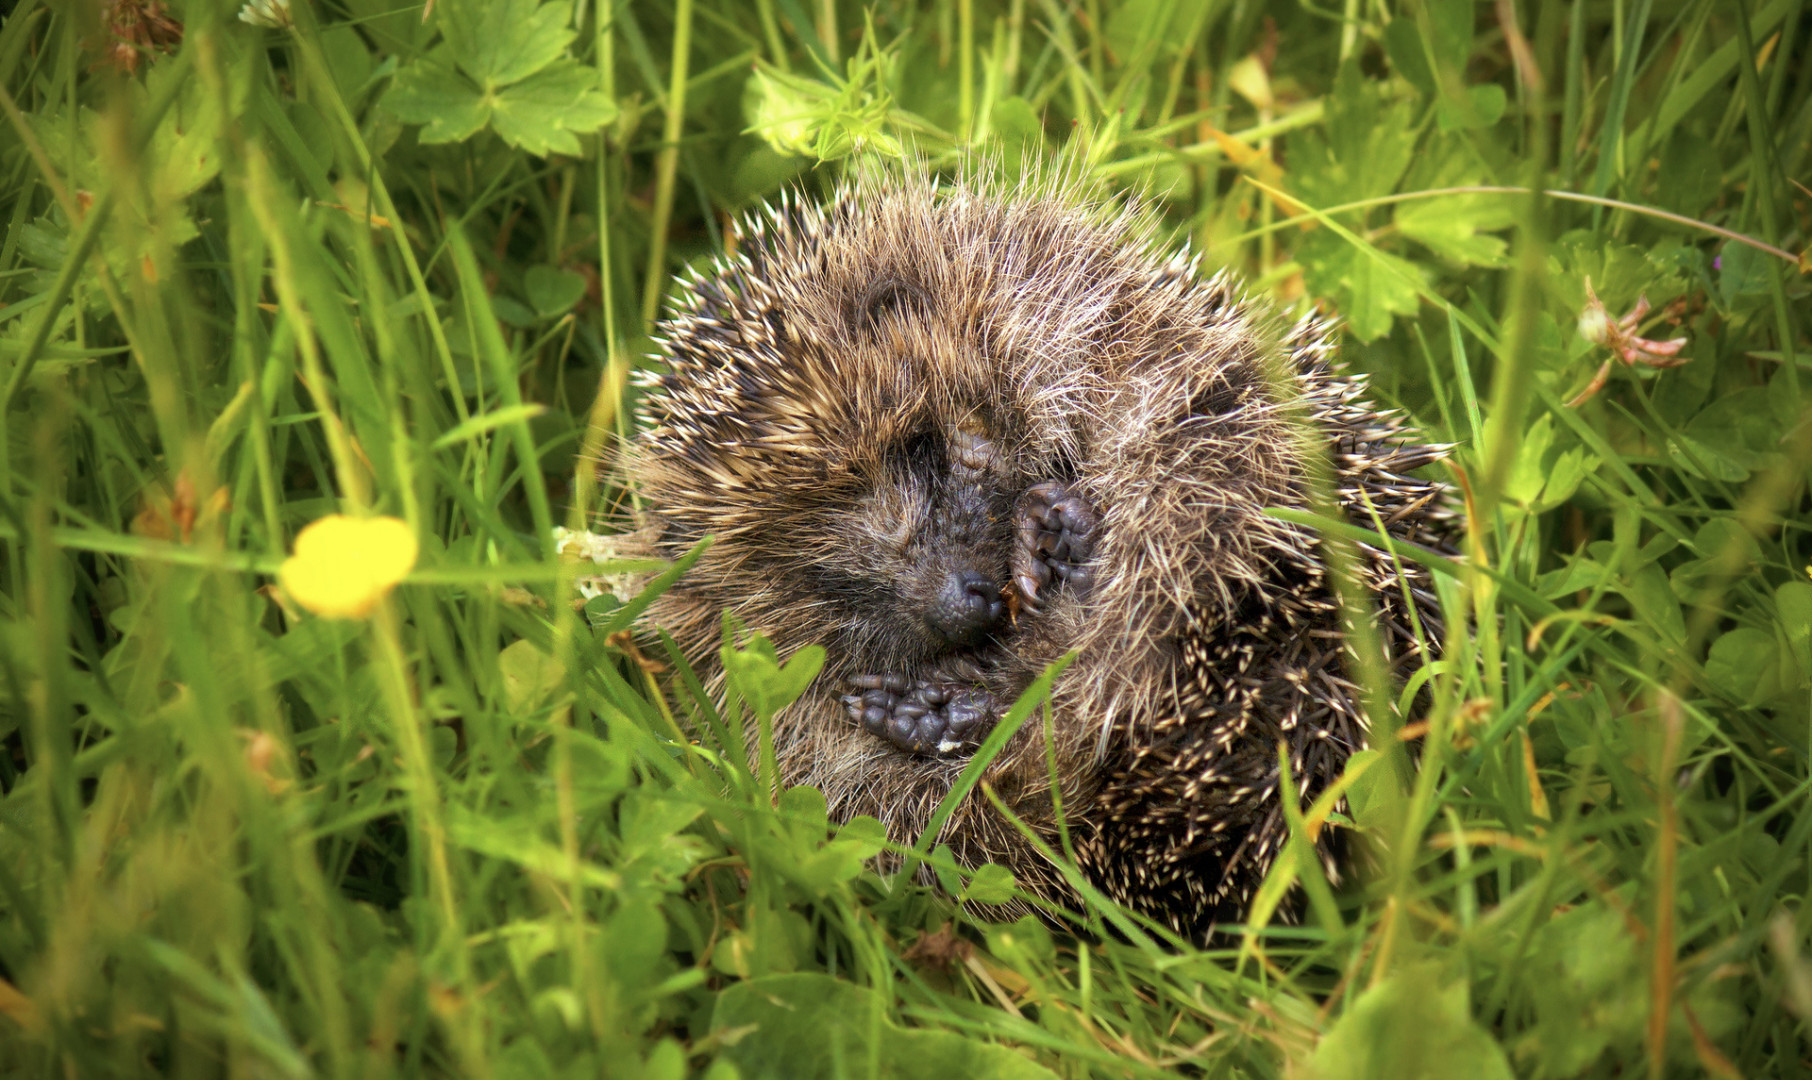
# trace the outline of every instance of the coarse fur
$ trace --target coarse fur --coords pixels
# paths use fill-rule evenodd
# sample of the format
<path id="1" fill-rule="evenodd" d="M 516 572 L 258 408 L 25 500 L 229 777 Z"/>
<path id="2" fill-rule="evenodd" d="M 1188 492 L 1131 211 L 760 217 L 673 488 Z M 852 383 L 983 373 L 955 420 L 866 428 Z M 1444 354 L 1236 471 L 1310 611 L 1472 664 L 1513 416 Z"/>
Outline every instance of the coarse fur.
<path id="1" fill-rule="evenodd" d="M 1351 519 L 1407 542 L 1444 546 L 1444 488 L 1411 473 L 1441 456 L 1365 400 L 1362 381 L 1333 370 L 1326 325 L 1311 319 L 1287 329 L 1224 277 L 1198 281 L 1187 258 L 1166 255 L 1147 216 L 1051 177 L 1017 188 L 975 177 L 951 183 L 896 177 L 852 181 L 823 207 L 788 198 L 740 225 L 734 252 L 685 282 L 662 332 L 666 365 L 646 378 L 645 425 L 626 462 L 647 505 L 639 534 L 669 559 L 711 534 L 716 543 L 649 611 L 706 679 L 719 679 L 720 614 L 727 609 L 786 653 L 812 643 L 827 648 L 826 667 L 803 697 L 775 720 L 776 753 L 787 782 L 822 788 L 834 819 L 873 814 L 900 844 L 915 841 L 975 749 L 975 740 L 916 754 L 869 732 L 851 717 L 850 681 L 878 673 L 978 690 L 1003 713 L 1053 660 L 1076 654 L 1052 692 L 1052 748 L 1034 717 L 986 768 L 984 782 L 1051 850 L 1060 850 L 1051 761 L 1078 867 L 1105 894 L 1199 941 L 1215 923 L 1240 919 L 1287 835 L 1281 797 L 1309 804 L 1364 742 L 1364 720 L 1319 539 L 1264 510 L 1309 505 L 1309 453 L 1328 454 L 1338 503 Z M 951 573 L 974 573 L 1012 593 L 1015 509 L 1034 485 L 1056 482 L 1098 514 L 1086 586 L 1007 596 L 1007 611 L 977 639 L 953 642 L 926 613 Z M 1374 599 L 1390 671 L 1399 679 L 1441 640 L 1442 626 L 1426 569 L 1359 544 L 1356 569 Z M 1075 906 L 1058 870 L 977 792 L 962 803 L 938 836 L 966 864 L 1003 863 L 1029 891 Z M 1278 745 L 1286 745 L 1298 791 L 1279 794 Z M 1324 829 L 1321 855 L 1338 871 L 1337 829 Z"/>

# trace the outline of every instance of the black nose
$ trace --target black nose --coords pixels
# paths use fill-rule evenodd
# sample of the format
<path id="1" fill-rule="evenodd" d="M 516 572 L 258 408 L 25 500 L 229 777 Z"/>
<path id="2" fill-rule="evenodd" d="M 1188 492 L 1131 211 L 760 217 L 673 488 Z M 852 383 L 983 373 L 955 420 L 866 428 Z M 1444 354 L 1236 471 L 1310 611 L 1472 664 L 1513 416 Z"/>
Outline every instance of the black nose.
<path id="1" fill-rule="evenodd" d="M 987 576 L 970 570 L 960 570 L 948 574 L 929 612 L 927 621 L 937 633 L 953 644 L 966 646 L 978 643 L 1000 619 L 1004 611 L 1004 603 L 1000 587 Z"/>

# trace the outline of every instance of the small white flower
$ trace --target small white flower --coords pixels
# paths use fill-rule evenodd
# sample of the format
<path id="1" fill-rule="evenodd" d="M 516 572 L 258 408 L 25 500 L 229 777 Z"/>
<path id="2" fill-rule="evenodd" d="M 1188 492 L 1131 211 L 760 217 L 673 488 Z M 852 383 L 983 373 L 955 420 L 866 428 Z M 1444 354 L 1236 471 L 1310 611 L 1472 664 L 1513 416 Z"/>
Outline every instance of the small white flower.
<path id="1" fill-rule="evenodd" d="M 293 17 L 290 8 L 290 0 L 250 0 L 240 10 L 238 17 L 241 21 L 251 25 L 271 29 L 281 30 L 290 28 L 293 24 Z"/>
<path id="2" fill-rule="evenodd" d="M 622 558 L 617 537 L 557 526 L 551 530 L 559 555 L 589 560 L 596 564 L 608 563 Z M 608 591 L 619 602 L 627 602 L 635 598 L 645 584 L 645 575 L 632 573 L 611 573 L 599 575 L 580 576 L 574 579 L 577 592 L 588 601 Z"/>

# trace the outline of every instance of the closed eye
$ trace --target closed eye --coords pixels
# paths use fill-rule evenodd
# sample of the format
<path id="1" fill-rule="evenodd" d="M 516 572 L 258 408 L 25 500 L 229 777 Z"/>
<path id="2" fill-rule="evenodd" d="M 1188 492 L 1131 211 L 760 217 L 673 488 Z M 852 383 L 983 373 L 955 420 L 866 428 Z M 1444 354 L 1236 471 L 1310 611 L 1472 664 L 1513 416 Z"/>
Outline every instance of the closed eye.
<path id="1" fill-rule="evenodd" d="M 928 429 L 909 435 L 895 443 L 888 451 L 888 462 L 897 476 L 917 478 L 926 481 L 935 481 L 948 470 L 947 449 L 942 433 Z"/>

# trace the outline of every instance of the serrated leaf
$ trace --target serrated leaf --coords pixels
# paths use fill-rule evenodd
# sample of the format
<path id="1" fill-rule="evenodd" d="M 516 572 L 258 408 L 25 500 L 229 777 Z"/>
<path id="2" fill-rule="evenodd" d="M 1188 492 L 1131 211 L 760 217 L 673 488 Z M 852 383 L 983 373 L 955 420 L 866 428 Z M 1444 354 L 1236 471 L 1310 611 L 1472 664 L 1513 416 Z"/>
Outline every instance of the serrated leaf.
<path id="1" fill-rule="evenodd" d="M 438 144 L 462 141 L 479 131 L 489 118 L 490 112 L 471 83 L 457 72 L 428 61 L 418 61 L 399 70 L 383 100 L 384 107 L 404 122 L 423 125 L 418 137 L 424 144 Z"/>
<path id="2" fill-rule="evenodd" d="M 1372 341 L 1389 332 L 1394 316 L 1410 314 L 1417 309 L 1423 276 L 1420 268 L 1399 257 L 1371 248 L 1362 248 L 1325 229 L 1307 238 L 1297 255 L 1304 267 L 1304 278 L 1310 290 L 1321 295 L 1333 295 L 1351 333 L 1361 341 Z"/>
<path id="3" fill-rule="evenodd" d="M 572 39 L 569 5 L 560 2 L 537 6 L 533 0 L 504 0 L 496 5 L 464 0 L 450 4 L 443 14 L 444 45 L 398 71 L 383 103 L 390 113 L 408 123 L 423 124 L 420 141 L 429 144 L 463 141 L 489 124 L 506 143 L 542 157 L 554 152 L 575 155 L 581 151 L 576 135 L 592 132 L 617 118 L 617 104 L 598 90 L 596 73 L 562 54 Z"/>
<path id="4" fill-rule="evenodd" d="M 543 4 L 533 0 L 443 0 L 441 11 L 443 33 L 459 67 L 486 89 L 498 89 L 524 80 L 548 67 L 561 57 L 576 34 L 571 28 L 571 5 L 563 0 Z"/>
<path id="5" fill-rule="evenodd" d="M 596 73 L 569 59 L 492 95 L 492 127 L 506 142 L 539 156 L 554 152 L 575 156 L 581 150 L 574 133 L 591 133 L 616 118 L 617 106 L 597 90 Z"/>
<path id="6" fill-rule="evenodd" d="M 1511 224 L 1509 208 L 1499 199 L 1487 196 L 1463 195 L 1407 203 L 1398 210 L 1395 220 L 1400 232 L 1446 258 L 1469 265 L 1500 266 L 1505 264 L 1506 242 L 1501 238 L 1483 234 L 1488 230 L 1501 229 Z"/>
<path id="7" fill-rule="evenodd" d="M 1362 77 L 1355 64 L 1345 64 L 1327 101 L 1327 142 L 1336 168 L 1325 180 L 1333 186 L 1322 205 L 1380 197 L 1394 191 L 1410 165 L 1418 135 L 1411 101 L 1389 101 L 1380 86 Z M 1299 168 L 1293 172 L 1299 181 L 1308 179 L 1309 173 Z"/>

